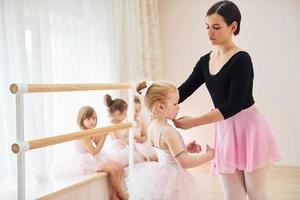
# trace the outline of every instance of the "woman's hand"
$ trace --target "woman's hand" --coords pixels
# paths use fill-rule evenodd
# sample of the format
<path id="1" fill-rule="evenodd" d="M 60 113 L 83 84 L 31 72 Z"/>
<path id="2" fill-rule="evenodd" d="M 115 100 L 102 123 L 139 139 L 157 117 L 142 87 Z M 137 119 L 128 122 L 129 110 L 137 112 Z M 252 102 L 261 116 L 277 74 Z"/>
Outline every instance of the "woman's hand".
<path id="1" fill-rule="evenodd" d="M 185 116 L 177 119 L 173 119 L 173 121 L 174 125 L 178 128 L 184 129 L 188 129 L 193 127 L 195 126 L 194 123 L 194 118 L 192 117 Z"/>
<path id="2" fill-rule="evenodd" d="M 187 146 L 187 151 L 190 153 L 200 153 L 201 151 L 201 146 L 198 144 L 197 144 L 195 140 L 194 141 L 189 143 Z"/>

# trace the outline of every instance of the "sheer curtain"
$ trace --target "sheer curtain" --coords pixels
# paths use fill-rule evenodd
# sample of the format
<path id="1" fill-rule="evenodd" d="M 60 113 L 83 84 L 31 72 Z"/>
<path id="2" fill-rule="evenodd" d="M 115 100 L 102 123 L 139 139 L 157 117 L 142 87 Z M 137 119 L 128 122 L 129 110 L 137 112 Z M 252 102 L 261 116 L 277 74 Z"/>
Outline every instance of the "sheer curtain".
<path id="1" fill-rule="evenodd" d="M 142 79 L 142 74 L 140 54 L 140 41 L 139 0 L 133 0 L 8 0 L 0 0 L 0 102 L 0 138 L 0 157 L 1 161 L 0 170 L 0 193 L 8 190 L 8 186 L 15 185 L 16 175 L 16 156 L 10 150 L 10 146 L 15 140 L 15 103 L 14 96 L 9 93 L 9 85 L 14 82 L 19 83 L 92 83 L 134 81 Z M 113 97 L 119 93 L 111 91 L 104 92 L 85 92 L 63 93 L 25 94 L 25 138 L 29 139 L 58 134 L 78 130 L 76 123 L 77 112 L 82 105 L 90 105 L 95 108 L 99 118 L 98 126 L 103 125 L 107 120 L 107 115 L 103 100 L 103 94 L 109 92 Z M 48 173 L 49 168 L 55 159 L 65 157 L 72 150 L 71 145 L 65 144 L 32 151 L 26 153 L 26 176 L 27 180 L 42 178 Z"/>
<path id="2" fill-rule="evenodd" d="M 140 10 L 141 38 L 142 36 L 141 45 L 141 54 L 143 70 L 143 74 L 146 78 L 155 80 L 159 80 L 161 77 L 161 44 L 160 37 L 159 22 L 157 0 L 140 0 L 139 4 Z"/>

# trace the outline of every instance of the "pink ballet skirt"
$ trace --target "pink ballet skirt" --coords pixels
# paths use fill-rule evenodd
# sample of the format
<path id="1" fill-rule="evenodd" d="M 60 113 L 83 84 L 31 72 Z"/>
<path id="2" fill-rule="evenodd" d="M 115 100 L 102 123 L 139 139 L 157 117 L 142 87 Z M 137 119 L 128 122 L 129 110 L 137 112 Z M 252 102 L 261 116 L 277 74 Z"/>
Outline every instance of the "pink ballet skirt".
<path id="1" fill-rule="evenodd" d="M 254 105 L 225 120 L 215 124 L 215 131 L 214 140 L 215 156 L 211 166 L 211 172 L 215 174 L 223 173 L 226 174 L 234 173 L 236 169 L 251 172 L 254 170 L 265 166 L 281 159 L 279 151 L 270 128 L 265 118 L 260 113 Z"/>
<path id="2" fill-rule="evenodd" d="M 107 153 L 109 152 L 101 151 L 97 154 L 93 156 L 91 153 L 87 152 L 83 146 L 80 142 L 81 141 L 76 141 L 75 145 L 76 151 L 77 151 L 81 169 L 81 171 L 85 173 L 101 171 L 104 164 L 114 161 L 109 157 L 112 157 L 112 154 Z"/>
<path id="3" fill-rule="evenodd" d="M 129 146 L 125 142 L 118 140 L 113 140 L 112 144 L 112 148 L 109 150 L 111 151 L 110 158 L 112 160 L 115 162 L 122 164 L 123 167 L 128 166 L 129 158 Z M 138 152 L 137 152 L 135 148 L 133 152 L 134 154 L 134 162 L 136 163 L 145 161 L 144 157 Z"/>
<path id="4" fill-rule="evenodd" d="M 135 165 L 133 170 L 131 174 L 127 177 L 126 182 L 130 199 L 139 200 L 198 200 L 205 199 L 201 193 L 200 195 L 201 188 L 194 178 L 185 169 L 178 165 L 171 155 L 170 150 L 163 150 L 156 148 L 154 148 L 156 152 L 160 162 L 149 162 L 139 163 Z"/>
<path id="5" fill-rule="evenodd" d="M 108 135 L 107 138 L 107 144 L 105 150 L 106 148 L 108 152 L 109 150 L 110 159 L 114 161 L 115 162 L 120 163 L 123 167 L 128 166 L 129 160 L 129 148 L 128 144 L 121 140 L 113 138 L 111 135 Z M 145 161 L 144 157 L 134 148 L 134 162 L 136 163 Z M 118 135 L 124 138 L 127 137 L 128 133 L 128 130 L 126 129 L 122 129 L 124 130 L 120 130 L 112 134 L 120 134 Z"/>
<path id="6" fill-rule="evenodd" d="M 55 174 L 60 174 L 63 176 L 68 176 L 72 177 L 73 176 L 89 174 L 94 172 L 101 171 L 106 164 L 117 163 L 111 158 L 116 158 L 119 156 L 115 152 L 110 150 L 109 144 L 111 139 L 108 135 L 105 140 L 104 144 L 100 152 L 94 156 L 86 150 L 82 143 L 78 140 L 74 141 L 70 143 L 70 149 L 66 149 L 68 153 L 64 156 L 55 157 L 51 166 L 50 167 L 51 172 Z"/>

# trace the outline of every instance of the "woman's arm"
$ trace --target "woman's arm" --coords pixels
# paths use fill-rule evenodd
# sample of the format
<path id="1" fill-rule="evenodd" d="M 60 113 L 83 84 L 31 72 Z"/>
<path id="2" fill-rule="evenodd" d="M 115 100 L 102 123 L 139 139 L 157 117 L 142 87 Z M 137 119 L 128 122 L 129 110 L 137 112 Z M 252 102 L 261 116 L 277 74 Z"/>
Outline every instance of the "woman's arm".
<path id="1" fill-rule="evenodd" d="M 196 117 L 184 117 L 177 119 L 172 120 L 177 128 L 187 129 L 198 126 L 208 124 L 213 123 L 224 120 L 224 118 L 221 112 L 217 109 L 213 109 L 212 111 L 203 115 Z"/>
<path id="2" fill-rule="evenodd" d="M 183 102 L 183 101 L 196 91 L 204 82 L 204 78 L 203 73 L 201 69 L 202 61 L 202 59 L 200 59 L 194 68 L 192 72 L 184 83 L 180 85 L 178 89 L 180 98 L 179 101 L 179 103 Z"/>
<path id="3" fill-rule="evenodd" d="M 161 136 L 161 143 L 165 143 L 166 144 L 179 165 L 180 165 L 184 168 L 192 168 L 200 165 L 208 161 L 213 159 L 214 155 L 214 150 L 208 146 L 207 145 L 207 150 L 205 154 L 199 155 L 189 155 L 187 152 L 180 134 L 173 128 L 171 127 L 165 127 Z"/>

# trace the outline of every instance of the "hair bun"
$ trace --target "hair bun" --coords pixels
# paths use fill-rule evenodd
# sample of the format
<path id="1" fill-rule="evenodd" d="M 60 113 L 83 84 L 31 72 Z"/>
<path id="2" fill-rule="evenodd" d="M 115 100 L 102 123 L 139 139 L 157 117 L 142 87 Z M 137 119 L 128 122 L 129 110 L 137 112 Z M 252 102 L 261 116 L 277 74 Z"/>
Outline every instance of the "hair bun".
<path id="1" fill-rule="evenodd" d="M 142 93 L 140 91 L 145 88 L 147 87 L 146 82 L 147 81 L 145 81 L 138 83 L 138 84 L 136 88 L 136 91 L 140 94 Z"/>
<path id="2" fill-rule="evenodd" d="M 110 107 L 113 103 L 112 97 L 108 94 L 107 93 L 104 97 L 104 102 L 106 106 Z"/>

